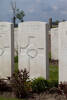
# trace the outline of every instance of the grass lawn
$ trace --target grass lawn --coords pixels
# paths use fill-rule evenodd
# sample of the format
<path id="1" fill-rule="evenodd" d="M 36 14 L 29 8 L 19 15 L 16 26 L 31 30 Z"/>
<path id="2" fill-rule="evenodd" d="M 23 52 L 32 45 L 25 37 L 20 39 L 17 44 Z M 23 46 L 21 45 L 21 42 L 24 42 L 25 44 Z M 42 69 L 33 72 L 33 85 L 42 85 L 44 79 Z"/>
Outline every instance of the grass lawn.
<path id="1" fill-rule="evenodd" d="M 19 70 L 18 69 L 18 63 L 16 61 L 15 66 L 15 71 Z"/>
<path id="2" fill-rule="evenodd" d="M 49 68 L 49 79 L 52 80 L 58 80 L 58 66 L 54 65 L 50 65 Z"/>

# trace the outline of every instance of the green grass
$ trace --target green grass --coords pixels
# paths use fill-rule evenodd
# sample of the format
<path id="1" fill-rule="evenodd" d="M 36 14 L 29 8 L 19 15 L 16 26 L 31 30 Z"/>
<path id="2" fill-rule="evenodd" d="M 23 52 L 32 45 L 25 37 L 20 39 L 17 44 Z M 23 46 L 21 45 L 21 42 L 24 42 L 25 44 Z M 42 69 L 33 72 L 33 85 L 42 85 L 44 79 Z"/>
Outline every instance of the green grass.
<path id="1" fill-rule="evenodd" d="M 49 52 L 49 59 L 51 59 L 51 52 Z"/>
<path id="2" fill-rule="evenodd" d="M 54 65 L 50 65 L 49 68 L 49 79 L 52 80 L 58 80 L 58 66 Z"/>
<path id="3" fill-rule="evenodd" d="M 18 63 L 15 63 L 15 71 L 19 70 L 18 69 Z"/>

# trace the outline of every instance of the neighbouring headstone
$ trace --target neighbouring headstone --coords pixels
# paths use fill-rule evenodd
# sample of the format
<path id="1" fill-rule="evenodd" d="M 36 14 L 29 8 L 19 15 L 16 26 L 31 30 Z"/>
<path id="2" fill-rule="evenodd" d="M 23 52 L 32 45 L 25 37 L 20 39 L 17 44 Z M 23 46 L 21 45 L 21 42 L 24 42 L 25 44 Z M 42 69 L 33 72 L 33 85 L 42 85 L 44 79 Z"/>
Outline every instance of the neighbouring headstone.
<path id="1" fill-rule="evenodd" d="M 51 59 L 54 60 L 58 60 L 58 28 L 52 28 L 51 31 Z"/>
<path id="2" fill-rule="evenodd" d="M 19 24 L 19 30 L 18 39 L 19 37 L 18 42 L 18 53 L 19 57 L 18 62 L 19 60 L 18 64 L 19 62 L 19 70 L 26 68 L 29 72 L 30 78 L 33 79 L 31 78 L 36 78 L 40 76 L 45 78 L 46 80 L 48 77 L 49 72 L 48 70 L 48 66 L 49 62 L 48 61 L 48 44 L 47 46 L 48 42 L 48 25 L 44 22 L 36 22 L 32 21 L 34 22 L 24 22 Z"/>
<path id="3" fill-rule="evenodd" d="M 49 30 L 48 35 L 48 45 L 49 43 L 48 50 L 49 54 L 51 54 L 51 35 Z"/>
<path id="4" fill-rule="evenodd" d="M 13 28 L 13 24 L 12 24 L 8 22 L 0 22 L 0 78 L 6 78 L 7 80 L 7 77 L 11 77 L 12 74 L 14 70 L 14 37 Z"/>
<path id="5" fill-rule="evenodd" d="M 59 82 L 67 82 L 67 22 L 61 22 L 59 25 L 59 30 L 58 28 L 59 32 L 58 30 L 59 34 Z"/>
<path id="6" fill-rule="evenodd" d="M 14 56 L 17 56 L 18 50 L 18 28 L 14 28 Z"/>

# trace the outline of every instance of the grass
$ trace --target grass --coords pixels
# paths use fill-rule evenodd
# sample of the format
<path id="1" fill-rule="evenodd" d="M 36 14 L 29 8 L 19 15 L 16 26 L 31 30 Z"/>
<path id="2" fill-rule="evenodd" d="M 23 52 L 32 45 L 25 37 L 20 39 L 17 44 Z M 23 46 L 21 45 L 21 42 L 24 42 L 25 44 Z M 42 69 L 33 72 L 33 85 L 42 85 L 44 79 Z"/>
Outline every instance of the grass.
<path id="1" fill-rule="evenodd" d="M 54 65 L 50 65 L 49 68 L 49 79 L 52 80 L 58 80 L 58 66 Z"/>
<path id="2" fill-rule="evenodd" d="M 49 59 L 51 59 L 51 52 L 49 52 Z"/>
<path id="3" fill-rule="evenodd" d="M 19 70 L 18 69 L 18 63 L 16 61 L 15 66 L 15 71 Z"/>
<path id="4" fill-rule="evenodd" d="M 15 71 L 19 70 L 18 69 L 18 56 L 16 56 L 14 57 L 15 67 Z"/>

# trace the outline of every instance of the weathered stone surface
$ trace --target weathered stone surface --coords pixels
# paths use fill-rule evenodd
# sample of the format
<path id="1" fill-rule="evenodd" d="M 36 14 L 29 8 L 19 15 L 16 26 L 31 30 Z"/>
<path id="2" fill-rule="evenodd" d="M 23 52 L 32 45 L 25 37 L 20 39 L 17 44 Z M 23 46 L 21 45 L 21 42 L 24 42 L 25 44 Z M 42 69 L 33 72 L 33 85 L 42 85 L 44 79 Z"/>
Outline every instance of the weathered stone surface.
<path id="1" fill-rule="evenodd" d="M 30 78 L 35 78 L 41 76 L 45 78 L 48 78 L 48 73 L 49 75 L 48 68 L 48 63 L 49 65 L 48 58 L 48 48 L 47 50 L 48 46 L 47 47 L 48 41 L 47 43 L 48 39 L 48 27 L 46 23 L 42 22 L 23 22 L 25 23 L 20 23 L 19 26 L 18 42 L 18 47 L 19 63 L 19 68 L 20 70 L 25 68 L 29 71 L 30 75 Z"/>
<path id="2" fill-rule="evenodd" d="M 59 34 L 59 82 L 65 82 L 63 81 L 67 82 L 67 22 L 61 22 L 59 25 L 59 30 L 58 28 L 59 32 L 58 30 Z"/>
<path id="3" fill-rule="evenodd" d="M 51 31 L 51 59 L 54 60 L 58 60 L 58 28 L 52 28 Z"/>
<path id="4" fill-rule="evenodd" d="M 14 55 L 17 56 L 18 48 L 18 28 L 14 28 Z"/>
<path id="5" fill-rule="evenodd" d="M 0 22 L 0 78 L 6 78 L 11 76 L 14 70 L 14 37 L 13 28 L 13 24 L 6 22 Z"/>

